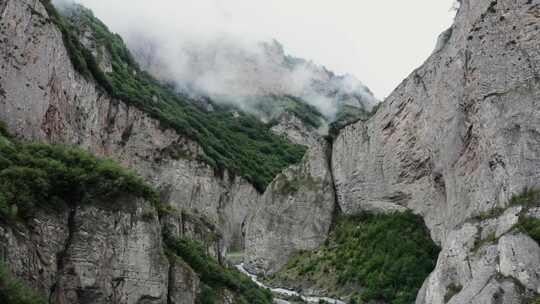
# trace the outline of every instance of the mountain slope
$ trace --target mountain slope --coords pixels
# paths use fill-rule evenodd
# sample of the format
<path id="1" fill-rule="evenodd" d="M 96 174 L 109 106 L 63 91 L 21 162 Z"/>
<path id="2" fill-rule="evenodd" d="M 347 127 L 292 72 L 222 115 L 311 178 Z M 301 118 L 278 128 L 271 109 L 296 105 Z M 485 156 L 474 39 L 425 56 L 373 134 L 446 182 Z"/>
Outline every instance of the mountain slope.
<path id="1" fill-rule="evenodd" d="M 262 192 L 275 176 L 289 165 L 299 162 L 305 152 L 305 148 L 288 143 L 269 131 L 270 126 L 261 122 L 255 117 L 239 112 L 232 113 L 226 109 L 207 111 L 196 106 L 194 101 L 175 92 L 170 88 L 161 84 L 147 73 L 141 70 L 119 36 L 111 33 L 103 23 L 96 19 L 90 11 L 80 6 L 75 5 L 67 10 L 68 18 L 65 19 L 55 13 L 55 9 L 49 4 L 48 11 L 54 21 L 62 30 L 64 41 L 71 41 L 68 48 L 73 65 L 82 75 L 93 77 L 101 87 L 111 96 L 138 108 L 160 121 L 164 127 L 169 127 L 199 143 L 204 150 L 207 157 L 202 159 L 220 171 L 225 169 L 240 174 L 255 185 Z M 105 65 L 105 72 L 99 64 Z M 81 38 L 82 44 L 75 40 Z"/>
<path id="2" fill-rule="evenodd" d="M 282 265 L 295 251 L 313 249 L 324 242 L 332 221 L 335 205 L 330 168 L 327 157 L 327 144 L 317 130 L 288 115 L 281 117 L 272 128 L 272 132 L 302 145 L 314 144 L 299 164 L 287 169 L 272 182 L 263 195 L 243 178 L 227 170 L 219 172 L 200 159 L 207 157 L 201 145 L 186 135 L 164 127 L 162 123 L 137 108 L 110 96 L 91 79 L 76 71 L 57 26 L 49 17 L 41 2 L 36 0 L 20 1 L 11 0 L 2 2 L 2 40 L 6 42 L 5 51 L 9 56 L 3 57 L 0 83 L 2 87 L 0 119 L 6 122 L 7 128 L 19 139 L 77 145 L 97 155 L 110 157 L 133 169 L 159 191 L 163 205 L 178 212 L 163 219 L 179 235 L 185 235 L 203 242 L 209 254 L 220 260 L 230 251 L 245 251 L 249 225 L 257 225 L 257 236 L 270 250 L 257 249 L 253 254 L 255 265 Z M 281 198 L 296 208 L 287 214 L 292 218 L 304 219 L 302 226 L 295 221 L 287 221 L 284 225 L 276 226 L 262 213 L 254 217 L 250 216 L 264 204 L 263 197 L 272 197 L 274 192 L 281 193 L 283 174 L 289 176 L 295 172 L 302 172 L 301 179 L 309 182 L 288 190 Z M 274 204 L 266 209 L 278 219 L 282 215 L 277 208 L 281 204 Z M 278 239 L 271 236 L 279 231 L 293 231 Z M 107 69 L 106 60 L 96 63 Z M 304 208 L 315 202 L 319 208 Z"/>

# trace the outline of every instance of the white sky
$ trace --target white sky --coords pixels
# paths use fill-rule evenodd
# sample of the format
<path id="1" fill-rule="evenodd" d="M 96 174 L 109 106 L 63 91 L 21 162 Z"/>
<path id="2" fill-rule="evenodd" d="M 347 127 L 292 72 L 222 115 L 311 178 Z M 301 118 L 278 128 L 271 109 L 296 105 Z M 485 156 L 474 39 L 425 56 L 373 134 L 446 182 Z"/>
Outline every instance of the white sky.
<path id="1" fill-rule="evenodd" d="M 338 73 L 351 73 L 372 89 L 378 98 L 384 98 L 405 78 L 429 56 L 435 46 L 438 35 L 451 25 L 454 13 L 450 8 L 455 0 L 263 0 L 78 0 L 88 7 L 115 32 L 126 34 L 131 28 L 152 27 L 168 29 L 177 36 L 181 32 L 194 36 L 216 35 L 223 32 L 232 33 L 240 37 L 258 40 L 274 38 L 281 42 L 289 54 L 312 60 Z"/>

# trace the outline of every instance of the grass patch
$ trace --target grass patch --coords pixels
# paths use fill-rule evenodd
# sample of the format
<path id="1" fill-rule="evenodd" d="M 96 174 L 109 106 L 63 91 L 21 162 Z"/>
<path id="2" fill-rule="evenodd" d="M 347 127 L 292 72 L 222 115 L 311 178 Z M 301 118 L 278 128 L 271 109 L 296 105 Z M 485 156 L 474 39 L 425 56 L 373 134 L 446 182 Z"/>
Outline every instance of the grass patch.
<path id="1" fill-rule="evenodd" d="M 483 221 L 496 218 L 500 216 L 507 210 L 512 207 L 516 206 L 520 206 L 524 207 L 522 213 L 523 213 L 534 207 L 540 207 L 540 190 L 536 189 L 531 189 L 525 188 L 521 193 L 513 195 L 508 203 L 507 207 L 496 207 L 484 212 L 482 212 L 474 217 L 473 216 L 473 220 Z"/>
<path id="2" fill-rule="evenodd" d="M 511 206 L 519 205 L 524 207 L 519 217 L 519 220 L 515 228 L 524 233 L 528 235 L 533 239 L 540 245 L 540 219 L 535 218 L 527 215 L 527 213 L 531 208 L 540 207 L 540 189 L 525 189 L 521 194 L 513 196 L 510 202 Z"/>
<path id="3" fill-rule="evenodd" d="M 440 250 L 433 242 L 421 218 L 411 213 L 399 213 L 387 215 L 366 214 L 354 216 L 340 216 L 333 231 L 325 244 L 315 251 L 303 252 L 292 258 L 282 270 L 270 278 L 270 282 L 295 283 L 306 281 L 313 285 L 327 289 L 334 296 L 347 296 L 358 294 L 357 299 L 360 303 L 380 300 L 394 304 L 414 303 L 416 295 L 424 280 L 435 267 L 437 256 Z M 344 286 L 357 286 L 352 289 Z"/>
<path id="4" fill-rule="evenodd" d="M 98 199 L 114 199 L 123 194 L 129 194 L 144 198 L 157 204 L 158 200 L 158 193 L 133 172 L 122 167 L 112 160 L 98 158 L 79 148 L 60 145 L 53 145 L 36 143 L 24 144 L 13 141 L 0 141 L 0 218 L 8 219 L 18 217 L 26 218 L 31 217 L 37 208 L 48 208 L 59 209 L 78 202 L 88 202 Z"/>
<path id="5" fill-rule="evenodd" d="M 516 231 L 516 230 L 528 235 L 540 244 L 540 219 L 539 219 L 526 215 L 531 208 L 540 207 L 540 190 L 536 189 L 524 189 L 521 193 L 513 195 L 509 202 L 507 207 L 496 207 L 486 212 L 482 212 L 472 219 L 478 221 L 483 221 L 498 218 L 507 210 L 512 207 L 519 206 L 523 207 L 519 214 L 519 218 L 518 223 L 513 226 L 509 231 Z M 488 244 L 496 243 L 501 236 L 497 237 L 494 232 L 493 232 L 483 239 L 478 237 L 471 252 L 476 252 L 485 245 Z"/>
<path id="6" fill-rule="evenodd" d="M 213 258 L 207 255 L 201 243 L 197 241 L 185 238 L 176 238 L 165 228 L 163 237 L 168 250 L 186 262 L 193 270 L 199 274 L 202 284 L 201 293 L 199 300 L 199 304 L 208 304 L 215 303 L 218 296 L 217 291 L 227 289 L 233 292 L 237 295 L 237 303 L 242 304 L 268 304 L 272 303 L 272 296 L 270 291 L 259 287 L 246 276 L 235 269 L 222 266 Z"/>
<path id="7" fill-rule="evenodd" d="M 540 295 L 536 295 L 527 302 L 529 304 L 540 304 Z"/>
<path id="8" fill-rule="evenodd" d="M 0 303 L 11 304 L 46 304 L 47 302 L 42 298 L 37 295 L 26 286 L 20 281 L 12 278 L 4 265 L 0 261 Z"/>
<path id="9" fill-rule="evenodd" d="M 533 239 L 539 244 L 540 244 L 540 219 L 535 218 L 526 216 L 521 216 L 518 223 L 517 228 L 528 235 Z"/>
<path id="10" fill-rule="evenodd" d="M 476 220 L 482 221 L 494 218 L 496 218 L 502 215 L 507 209 L 508 208 L 496 207 L 494 208 L 489 210 L 485 212 L 482 212 L 473 218 Z"/>
<path id="11" fill-rule="evenodd" d="M 296 295 L 294 296 L 280 296 L 280 300 L 281 299 L 293 304 L 303 304 L 307 303 L 301 298 L 303 297 Z"/>
<path id="12" fill-rule="evenodd" d="M 523 192 L 517 195 L 512 196 L 511 200 L 510 201 L 510 206 L 522 206 L 528 209 L 532 207 L 540 207 L 540 190 L 538 189 L 524 189 Z"/>
<path id="13" fill-rule="evenodd" d="M 321 185 L 322 181 L 306 173 L 301 170 L 295 169 L 290 177 L 284 174 L 275 179 L 272 187 L 274 192 L 278 193 L 283 196 L 288 196 L 296 193 L 302 189 L 314 191 L 317 191 Z"/>
<path id="14" fill-rule="evenodd" d="M 460 293 L 463 288 L 463 286 L 452 283 L 447 287 L 447 291 L 444 298 L 445 303 L 448 303 L 453 297 L 459 293 Z"/>
<path id="15" fill-rule="evenodd" d="M 323 115 L 313 106 L 308 104 L 303 100 L 297 97 L 289 95 L 282 96 L 272 95 L 266 96 L 244 97 L 246 104 L 248 104 L 248 110 L 257 114 L 269 120 L 271 125 L 274 125 L 278 123 L 278 119 L 281 114 L 285 112 L 292 113 L 303 122 L 306 126 L 317 129 L 322 126 L 324 119 Z"/>
<path id="16" fill-rule="evenodd" d="M 61 17 L 48 0 L 41 0 L 46 7 L 51 17 L 62 33 L 64 41 L 76 70 L 83 75 L 94 78 L 100 86 L 112 96 L 140 109 L 161 122 L 162 126 L 170 128 L 198 142 L 204 150 L 207 156 L 203 160 L 215 168 L 217 173 L 222 174 L 224 169 L 242 176 L 252 183 L 262 193 L 276 175 L 292 164 L 299 163 L 306 151 L 306 147 L 290 143 L 286 139 L 271 132 L 271 124 L 261 122 L 255 116 L 240 112 L 238 118 L 229 107 L 214 105 L 215 111 L 209 112 L 196 106 L 191 99 L 176 92 L 171 88 L 160 83 L 150 75 L 139 68 L 119 35 L 114 34 L 88 10 L 80 6 L 64 14 L 68 17 Z M 111 55 L 113 71 L 106 74 L 101 71 L 91 53 L 82 46 L 78 39 L 81 28 L 90 27 L 97 46 L 104 46 Z M 313 109 L 298 108 L 298 112 L 309 117 L 310 121 L 315 124 Z"/>
<path id="17" fill-rule="evenodd" d="M 485 245 L 494 243 L 498 241 L 499 239 L 496 235 L 496 233 L 495 232 L 491 232 L 486 238 L 481 239 L 480 237 L 476 239 L 474 246 L 472 249 L 472 252 L 476 252 Z"/>

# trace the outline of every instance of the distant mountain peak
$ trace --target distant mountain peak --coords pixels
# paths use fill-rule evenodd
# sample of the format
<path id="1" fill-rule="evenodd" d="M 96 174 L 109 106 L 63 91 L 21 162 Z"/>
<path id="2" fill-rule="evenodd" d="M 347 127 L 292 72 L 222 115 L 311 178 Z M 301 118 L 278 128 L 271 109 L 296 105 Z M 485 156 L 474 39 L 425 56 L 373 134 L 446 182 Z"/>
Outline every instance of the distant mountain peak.
<path id="1" fill-rule="evenodd" d="M 368 111 L 378 102 L 371 91 L 360 81 L 350 74 L 338 75 L 324 67 L 307 60 L 287 55 L 282 44 L 274 39 L 268 41 L 251 44 L 242 43 L 233 37 L 225 36 L 207 42 L 180 42 L 176 45 L 167 45 L 153 38 L 140 33 L 133 33 L 127 37 L 127 43 L 141 67 L 162 81 L 175 84 L 178 90 L 193 96 L 207 96 L 217 102 L 237 103 L 242 108 L 246 108 L 242 100 L 263 96 L 294 96 L 313 106 L 324 115 L 326 120 L 332 121 L 344 105 L 356 107 Z"/>

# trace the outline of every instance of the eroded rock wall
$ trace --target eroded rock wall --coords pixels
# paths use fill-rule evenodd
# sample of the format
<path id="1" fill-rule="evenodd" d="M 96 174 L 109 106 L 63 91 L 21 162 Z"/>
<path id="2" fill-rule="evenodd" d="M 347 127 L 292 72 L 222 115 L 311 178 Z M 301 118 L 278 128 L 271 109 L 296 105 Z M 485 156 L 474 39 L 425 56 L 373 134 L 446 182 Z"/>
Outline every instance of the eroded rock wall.
<path id="1" fill-rule="evenodd" d="M 150 203 L 128 196 L 121 199 L 76 205 L 70 210 L 63 212 L 53 211 L 40 211 L 27 223 L 0 222 L 0 251 L 2 258 L 13 274 L 22 279 L 53 303 L 167 303 L 168 271 L 169 263 L 164 253 L 161 238 L 161 227 Z"/>
<path id="2" fill-rule="evenodd" d="M 272 129 L 275 133 L 285 135 L 293 142 L 311 147 L 301 163 L 287 169 L 274 180 L 262 197 L 257 209 L 252 213 L 247 223 L 246 234 L 246 267 L 250 272 L 269 274 L 275 272 L 284 266 L 290 256 L 300 250 L 309 250 L 317 248 L 326 240 L 333 219 L 335 208 L 335 198 L 333 182 L 328 160 L 329 146 L 328 142 L 315 131 L 306 129 L 296 117 L 285 115 L 277 126 Z"/>
<path id="3" fill-rule="evenodd" d="M 480 238 L 484 221 L 471 221 L 473 217 L 498 207 L 506 207 L 511 197 L 527 188 L 537 188 L 540 184 L 540 68 L 540 1 L 526 0 L 463 0 L 452 28 L 444 34 L 436 50 L 424 64 L 405 79 L 382 105 L 375 116 L 365 123 L 361 122 L 344 128 L 335 142 L 333 152 L 333 169 L 340 208 L 349 215 L 365 210 L 390 212 L 407 208 L 423 216 L 434 238 L 443 248 L 435 271 L 424 286 L 417 303 L 447 303 L 452 283 L 464 287 L 448 303 L 519 303 L 524 292 L 517 280 L 531 291 L 539 288 L 538 283 L 522 280 L 526 277 L 539 277 L 538 248 L 530 238 L 510 230 L 483 251 L 473 252 L 474 241 Z M 514 265 L 533 265 L 525 275 Z M 504 265 L 513 249 L 512 266 Z"/>
<path id="4" fill-rule="evenodd" d="M 197 143 L 162 126 L 158 122 L 139 110 L 109 96 L 96 86 L 93 80 L 84 78 L 75 71 L 62 41 L 62 35 L 53 23 L 39 0 L 0 0 L 0 37 L 3 56 L 0 61 L 0 120 L 6 122 L 10 132 L 19 138 L 30 141 L 35 140 L 80 146 L 98 155 L 112 158 L 133 169 L 160 190 L 163 201 L 177 211 L 177 217 L 166 220 L 176 228 L 176 233 L 202 240 L 207 245 L 209 253 L 219 258 L 230 251 L 242 251 L 248 246 L 248 261 L 256 261 L 267 271 L 285 263 L 289 255 L 296 250 L 314 248 L 326 238 L 334 207 L 334 196 L 326 154 L 326 143 L 313 132 L 307 132 L 300 122 L 288 129 L 275 129 L 278 134 L 286 133 L 295 142 L 313 146 L 303 164 L 286 171 L 282 177 L 286 179 L 305 179 L 306 187 L 295 190 L 296 194 L 282 195 L 277 180 L 263 196 L 249 183 L 242 178 L 228 173 L 219 174 L 199 160 L 205 154 Z M 180 214 L 192 214 L 210 225 L 195 227 L 198 221 L 186 221 Z M 92 49 L 92 44 L 83 32 L 82 42 Z M 207 237 L 217 231 L 215 239 Z M 215 231 L 206 231 L 212 225 Z M 100 62 L 106 68 L 108 63 Z M 296 128 L 303 128 L 299 134 Z M 277 226 L 278 221 L 285 225 Z"/>
<path id="5" fill-rule="evenodd" d="M 25 140 L 37 140 L 81 146 L 98 155 L 110 157 L 135 170 L 162 191 L 164 200 L 179 210 L 186 209 L 206 217 L 223 231 L 223 250 L 241 245 L 241 228 L 248 211 L 257 203 L 259 194 L 248 182 L 239 177 L 231 176 L 226 172 L 223 177 L 216 174 L 213 169 L 196 159 L 204 153 L 198 144 L 168 129 L 162 128 L 158 122 L 139 110 L 107 96 L 90 80 L 84 78 L 75 72 L 63 43 L 61 34 L 49 18 L 39 0 L 1 0 L 0 36 L 3 57 L 0 63 L 0 119 L 6 123 L 13 134 Z"/>

